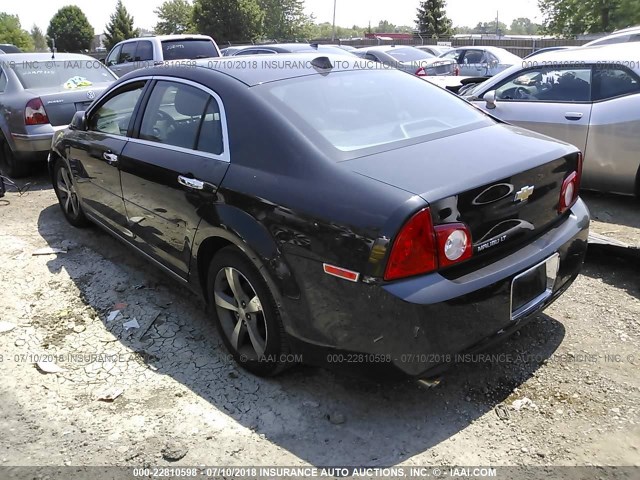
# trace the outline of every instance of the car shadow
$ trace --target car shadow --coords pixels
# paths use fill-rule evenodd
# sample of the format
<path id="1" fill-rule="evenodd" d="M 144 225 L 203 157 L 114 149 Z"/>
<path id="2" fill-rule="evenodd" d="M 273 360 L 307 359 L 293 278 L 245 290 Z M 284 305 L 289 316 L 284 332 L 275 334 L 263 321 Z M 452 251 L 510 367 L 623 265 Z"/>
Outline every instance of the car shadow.
<path id="1" fill-rule="evenodd" d="M 53 188 L 51 182 L 46 166 L 42 166 L 38 165 L 31 175 L 27 177 L 16 179 L 9 177 L 3 173 L 0 172 L 3 175 L 5 186 L 7 193 L 17 192 L 23 194 L 33 191 L 39 191 L 48 190 Z"/>
<path id="2" fill-rule="evenodd" d="M 226 352 L 201 300 L 131 251 L 128 247 L 97 228 L 75 229 L 65 221 L 57 204 L 41 211 L 38 221 L 38 231 L 52 248 L 66 242 L 69 253 L 51 258 L 46 264 L 52 273 L 66 272 L 78 289 L 82 302 L 97 313 L 103 325 L 126 349 L 137 353 L 143 361 L 143 368 L 171 378 L 241 425 L 254 431 L 278 447 L 315 466 L 391 466 L 424 452 L 466 428 L 477 419 L 488 414 L 508 422 L 510 402 L 515 399 L 514 389 L 533 376 L 542 363 L 554 353 L 566 335 L 563 324 L 546 315 L 540 315 L 507 340 L 449 370 L 438 387 L 426 390 L 409 381 L 377 384 L 315 367 L 297 367 L 275 378 L 258 378 L 238 368 Z M 129 304 L 121 307 L 124 319 L 108 321 L 107 317 L 116 303 Z M 139 321 L 140 329 L 125 331 L 122 323 L 134 316 Z M 175 392 L 151 391 L 170 406 Z M 62 338 L 56 348 L 68 348 Z M 204 422 L 200 428 L 206 433 L 209 426 Z M 144 381 L 144 374 L 134 382 Z"/>
<path id="3" fill-rule="evenodd" d="M 591 219 L 613 225 L 622 225 L 637 229 L 640 233 L 640 215 L 637 208 L 640 204 L 637 199 L 626 196 L 594 192 L 581 192 L 580 195 L 587 205 L 590 211 Z"/>
<path id="4" fill-rule="evenodd" d="M 626 291 L 633 297 L 640 299 L 640 280 L 638 280 L 637 272 L 640 267 L 640 255 L 634 252 L 634 254 L 628 253 L 619 247 L 612 247 L 600 245 L 589 245 L 587 259 L 581 273 L 594 279 L 598 279 L 603 282 Z"/>

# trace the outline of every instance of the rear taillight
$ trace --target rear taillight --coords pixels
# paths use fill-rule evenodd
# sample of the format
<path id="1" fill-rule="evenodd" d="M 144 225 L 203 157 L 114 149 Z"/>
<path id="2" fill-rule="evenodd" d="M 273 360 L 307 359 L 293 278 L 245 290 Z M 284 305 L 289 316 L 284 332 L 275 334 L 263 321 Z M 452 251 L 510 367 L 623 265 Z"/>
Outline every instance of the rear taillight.
<path id="1" fill-rule="evenodd" d="M 424 68 L 425 67 L 420 67 L 415 73 L 415 75 L 420 76 L 428 76 L 428 74 Z"/>
<path id="2" fill-rule="evenodd" d="M 562 214 L 565 212 L 575 204 L 578 198 L 582 171 L 583 158 L 582 153 L 578 153 L 576 170 L 570 173 L 563 182 L 558 206 L 558 213 Z"/>
<path id="3" fill-rule="evenodd" d="M 464 223 L 456 223 L 439 225 L 434 228 L 429 208 L 425 208 L 413 215 L 401 229 L 392 246 L 384 276 L 384 280 L 392 280 L 426 273 L 464 261 L 472 256 L 472 241 L 470 231 Z"/>
<path id="4" fill-rule="evenodd" d="M 435 227 L 438 248 L 439 264 L 440 267 L 446 267 L 462 261 L 466 260 L 472 256 L 472 250 L 471 235 L 467 226 L 462 223 L 454 223 L 450 224 L 439 225 Z"/>
<path id="5" fill-rule="evenodd" d="M 454 68 L 454 74 L 455 76 L 459 76 L 460 74 L 460 68 L 456 65 Z"/>
<path id="6" fill-rule="evenodd" d="M 49 120 L 45 110 L 42 102 L 40 98 L 34 98 L 29 101 L 26 105 L 25 110 L 25 124 L 28 125 L 49 124 Z"/>

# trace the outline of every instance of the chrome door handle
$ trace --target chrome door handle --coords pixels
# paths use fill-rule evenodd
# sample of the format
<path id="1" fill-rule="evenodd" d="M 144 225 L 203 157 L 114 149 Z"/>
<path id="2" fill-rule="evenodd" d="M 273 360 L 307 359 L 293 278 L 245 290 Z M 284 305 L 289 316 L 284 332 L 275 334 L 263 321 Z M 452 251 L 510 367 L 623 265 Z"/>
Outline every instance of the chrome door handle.
<path id="1" fill-rule="evenodd" d="M 566 112 L 565 114 L 565 118 L 569 120 L 580 120 L 583 116 L 583 114 L 579 112 Z"/>
<path id="2" fill-rule="evenodd" d="M 104 152 L 103 155 L 104 160 L 111 164 L 113 163 L 117 163 L 118 161 L 118 156 L 115 154 L 107 152 Z"/>
<path id="3" fill-rule="evenodd" d="M 179 175 L 178 178 L 178 183 L 189 188 L 198 190 L 202 190 L 204 187 L 204 182 L 200 180 L 186 177 Z"/>

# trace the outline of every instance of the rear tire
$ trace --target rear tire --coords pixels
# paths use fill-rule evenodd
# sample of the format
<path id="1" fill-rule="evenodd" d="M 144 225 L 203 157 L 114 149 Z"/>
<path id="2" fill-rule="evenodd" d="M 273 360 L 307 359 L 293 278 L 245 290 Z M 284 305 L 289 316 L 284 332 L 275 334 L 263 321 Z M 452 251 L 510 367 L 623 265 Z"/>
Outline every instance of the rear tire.
<path id="1" fill-rule="evenodd" d="M 258 376 L 273 376 L 283 371 L 289 364 L 286 357 L 289 351 L 286 341 L 279 310 L 266 282 L 252 263 L 235 247 L 225 247 L 214 256 L 209 267 L 207 279 L 207 299 L 213 313 L 217 328 L 227 349 L 241 367 Z"/>
<path id="2" fill-rule="evenodd" d="M 2 139 L 2 149 L 0 159 L 0 167 L 7 177 L 18 178 L 23 177 L 28 175 L 30 171 L 30 165 L 17 159 L 8 142 L 4 139 Z"/>
<path id="3" fill-rule="evenodd" d="M 58 159 L 54 165 L 53 174 L 53 186 L 61 208 L 66 220 L 73 226 L 80 228 L 90 225 L 90 223 L 83 211 L 70 170 L 62 159 Z"/>

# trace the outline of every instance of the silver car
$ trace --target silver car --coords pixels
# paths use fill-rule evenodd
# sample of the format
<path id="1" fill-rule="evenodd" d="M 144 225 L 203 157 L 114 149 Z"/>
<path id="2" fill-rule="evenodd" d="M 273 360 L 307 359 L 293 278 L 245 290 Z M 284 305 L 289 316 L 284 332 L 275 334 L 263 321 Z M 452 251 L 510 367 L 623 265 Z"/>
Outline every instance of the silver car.
<path id="1" fill-rule="evenodd" d="M 427 76 L 456 75 L 455 62 L 437 57 L 414 47 L 408 46 L 377 46 L 373 47 L 366 47 L 350 52 L 366 60 L 375 62 L 423 77 Z"/>
<path id="2" fill-rule="evenodd" d="M 469 46 L 467 47 L 459 47 L 442 54 L 439 58 L 455 61 L 458 65 L 459 73 L 460 76 L 476 77 L 490 77 L 499 73 L 514 65 L 518 65 L 522 62 L 521 58 L 502 48 L 487 46 Z"/>
<path id="3" fill-rule="evenodd" d="M 640 42 L 640 26 L 636 26 L 613 32 L 609 35 L 593 40 L 583 45 L 583 47 L 600 46 L 632 42 Z"/>
<path id="4" fill-rule="evenodd" d="M 69 124 L 76 111 L 85 110 L 102 92 L 108 86 L 116 79 L 115 75 L 99 61 L 89 56 L 77 54 L 57 54 L 53 60 L 50 53 L 14 53 L 12 54 L 0 54 L 0 166 L 5 174 L 12 177 L 25 176 L 29 171 L 30 164 L 40 161 L 45 161 L 51 146 L 51 140 L 55 131 L 63 129 Z"/>
<path id="5" fill-rule="evenodd" d="M 640 193 L 640 67 L 636 46 L 631 43 L 607 46 L 583 48 L 551 52 L 527 60 L 473 88 L 464 95 L 466 99 L 500 119 L 550 136 L 574 145 L 584 152 L 582 188 L 629 195 Z"/>

